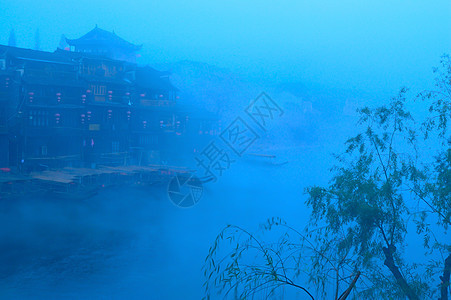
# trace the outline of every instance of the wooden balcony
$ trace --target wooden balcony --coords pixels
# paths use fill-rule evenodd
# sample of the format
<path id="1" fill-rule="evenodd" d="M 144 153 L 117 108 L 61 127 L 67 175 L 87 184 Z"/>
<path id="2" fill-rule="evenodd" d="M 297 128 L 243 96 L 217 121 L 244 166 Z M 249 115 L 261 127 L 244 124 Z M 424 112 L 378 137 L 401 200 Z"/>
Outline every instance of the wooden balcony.
<path id="1" fill-rule="evenodd" d="M 74 97 L 62 95 L 61 98 L 60 102 L 58 102 L 56 95 L 46 96 L 38 96 L 34 95 L 33 98 L 32 102 L 29 102 L 29 98 L 26 98 L 27 101 L 25 103 L 26 105 L 31 106 L 35 105 L 39 106 L 46 105 L 50 107 L 56 107 L 60 106 L 62 108 L 66 108 L 65 106 L 69 105 L 82 106 L 83 104 L 81 98 L 82 97 Z M 73 109 L 73 107 L 66 107 L 69 108 Z"/>
<path id="2" fill-rule="evenodd" d="M 177 101 L 169 100 L 159 100 L 145 99 L 141 99 L 139 103 L 140 106 L 147 107 L 171 107 L 175 106 L 176 102 Z"/>
<path id="3" fill-rule="evenodd" d="M 77 72 L 73 71 L 74 72 L 62 71 L 54 71 L 34 69 L 26 69 L 25 74 L 26 76 L 40 78 L 54 79 L 61 80 L 76 80 L 77 78 Z"/>

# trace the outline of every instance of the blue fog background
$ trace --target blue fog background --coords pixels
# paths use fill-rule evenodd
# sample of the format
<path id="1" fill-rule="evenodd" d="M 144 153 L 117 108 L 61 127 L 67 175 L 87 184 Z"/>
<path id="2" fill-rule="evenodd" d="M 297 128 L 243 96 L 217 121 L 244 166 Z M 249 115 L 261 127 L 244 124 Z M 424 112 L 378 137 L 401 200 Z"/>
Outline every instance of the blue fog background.
<path id="1" fill-rule="evenodd" d="M 121 189 L 107 190 L 84 202 L 59 201 L 46 199 L 26 199 L 13 203 L 0 203 L 0 298 L 107 298 L 198 299 L 203 295 L 201 268 L 210 245 L 222 227 L 230 223 L 254 230 L 269 217 L 281 217 L 294 227 L 302 228 L 306 225 L 309 213 L 305 208 L 303 190 L 307 185 L 327 183 L 331 163 L 330 152 L 339 152 L 346 137 L 355 131 L 355 107 L 387 102 L 403 85 L 411 88 L 410 96 L 434 85 L 432 68 L 438 65 L 441 54 L 451 52 L 451 1 L 133 1 L 1 1 L 0 6 L 0 44 L 7 44 L 10 31 L 14 28 L 18 47 L 34 48 L 37 28 L 40 34 L 40 49 L 48 51 L 56 50 L 62 33 L 69 38 L 77 38 L 97 26 L 112 31 L 130 42 L 144 45 L 138 62 L 172 72 L 172 81 L 181 91 L 181 102 L 217 113 L 225 124 L 242 113 L 247 104 L 264 89 L 285 111 L 284 116 L 274 122 L 272 127 L 248 152 L 276 155 L 279 161 L 290 162 L 279 167 L 246 155 L 237 161 L 217 183 L 206 185 L 202 202 L 190 209 L 180 209 L 170 204 L 163 189 Z M 419 115 L 425 110 L 424 103 L 411 104 Z M 188 158 L 178 163 L 189 165 L 194 163 Z M 421 252 L 411 254 L 421 258 Z"/>
<path id="2" fill-rule="evenodd" d="M 6 44 L 11 29 L 15 28 L 18 46 L 33 47 L 36 28 L 40 31 L 42 50 L 55 50 L 62 34 L 70 38 L 76 38 L 89 31 L 96 25 L 107 30 L 114 30 L 120 36 L 136 44 L 143 44 L 142 63 L 173 62 L 184 60 L 201 61 L 226 68 L 250 78 L 273 82 L 290 81 L 311 82 L 327 86 L 389 94 L 402 85 L 417 86 L 430 78 L 430 70 L 437 62 L 439 56 L 449 50 L 451 41 L 451 4 L 448 0 L 426 1 L 419 0 L 379 1 L 337 1 L 333 0 L 307 1 L 252 1 L 86 1 L 9 1 L 1 0 L 0 5 L 0 42 Z"/>

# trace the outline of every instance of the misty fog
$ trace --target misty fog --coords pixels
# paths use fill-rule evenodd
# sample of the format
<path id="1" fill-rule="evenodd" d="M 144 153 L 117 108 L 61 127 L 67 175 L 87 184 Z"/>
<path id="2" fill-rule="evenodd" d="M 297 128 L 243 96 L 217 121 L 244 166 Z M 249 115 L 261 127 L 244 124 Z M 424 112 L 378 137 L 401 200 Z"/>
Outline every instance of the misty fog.
<path id="1" fill-rule="evenodd" d="M 385 105 L 404 87 L 408 88 L 407 106 L 415 117 L 422 119 L 428 115 L 428 104 L 415 99 L 421 91 L 435 89 L 433 68 L 439 66 L 441 56 L 451 52 L 451 1 L 431 1 L 204 1 L 56 1 L 0 0 L 0 45 L 6 45 L 13 30 L 17 47 L 52 52 L 58 48 L 62 35 L 74 41 L 97 27 L 116 34 L 132 44 L 142 46 L 136 59 L 137 66 L 148 66 L 168 74 L 169 81 L 177 90 L 176 112 L 183 111 L 191 119 L 211 118 L 216 134 L 207 133 L 182 140 L 181 146 L 165 149 L 169 154 L 156 164 L 189 168 L 200 178 L 205 176 L 195 158 L 213 141 L 227 149 L 218 134 L 240 116 L 258 134 L 258 138 L 239 156 L 230 151 L 233 162 L 217 179 L 203 184 L 202 196 L 196 205 L 185 208 L 174 205 L 169 196 L 167 183 L 148 186 L 119 184 L 101 187 L 95 196 L 84 199 L 63 199 L 42 195 L 23 196 L 13 200 L 0 198 L 0 299 L 200 299 L 205 296 L 203 268 L 209 249 L 219 232 L 230 223 L 254 232 L 269 218 L 278 217 L 302 231 L 309 222 L 311 208 L 306 206 L 305 187 L 327 185 L 332 176 L 330 169 L 337 162 L 333 155 L 346 151 L 345 141 L 365 127 L 356 125 L 359 107 Z M 263 130 L 250 120 L 245 110 L 264 91 L 283 111 Z M 423 158 L 435 156 L 438 142 L 419 144 Z M 424 258 L 423 249 L 410 249 L 409 258 Z M 290 293 L 289 288 L 284 299 L 307 299 L 303 293 Z M 324 297 L 317 291 L 317 299 L 332 299 L 332 295 Z M 39 49 L 35 49 L 37 29 L 39 33 Z M 285 294 L 277 294 L 273 299 L 283 299 Z M 449 239 L 446 233 L 440 232 L 439 236 Z M 417 237 L 407 242 L 414 244 Z"/>

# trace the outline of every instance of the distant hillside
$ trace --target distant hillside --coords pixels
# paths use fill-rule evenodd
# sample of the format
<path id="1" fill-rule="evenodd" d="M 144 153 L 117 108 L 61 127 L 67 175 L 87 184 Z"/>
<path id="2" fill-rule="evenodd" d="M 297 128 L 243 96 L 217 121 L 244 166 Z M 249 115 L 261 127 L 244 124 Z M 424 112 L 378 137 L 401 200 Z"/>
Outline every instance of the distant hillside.
<path id="1" fill-rule="evenodd" d="M 177 63 L 156 65 L 155 67 L 159 69 L 171 72 L 171 81 L 180 91 L 181 104 L 196 107 L 200 107 L 208 111 L 219 115 L 227 119 L 241 109 L 245 107 L 251 98 L 258 94 L 259 89 L 244 81 L 225 69 L 222 69 L 205 63 L 189 61 L 182 61 Z"/>
<path id="2" fill-rule="evenodd" d="M 224 122 L 228 122 L 242 113 L 248 104 L 263 91 L 267 92 L 285 111 L 284 115 L 275 128 L 265 135 L 266 139 L 273 141 L 280 138 L 282 142 L 306 143 L 310 144 L 329 135 L 331 130 L 336 131 L 340 128 L 349 127 L 355 122 L 355 109 L 369 98 L 354 91 L 333 90 L 325 87 L 297 82 L 286 83 L 275 85 L 270 83 L 263 85 L 248 81 L 227 70 L 205 63 L 190 61 L 183 61 L 175 63 L 154 65 L 157 69 L 171 72 L 171 81 L 180 91 L 180 104 L 187 107 L 204 110 L 217 114 Z"/>

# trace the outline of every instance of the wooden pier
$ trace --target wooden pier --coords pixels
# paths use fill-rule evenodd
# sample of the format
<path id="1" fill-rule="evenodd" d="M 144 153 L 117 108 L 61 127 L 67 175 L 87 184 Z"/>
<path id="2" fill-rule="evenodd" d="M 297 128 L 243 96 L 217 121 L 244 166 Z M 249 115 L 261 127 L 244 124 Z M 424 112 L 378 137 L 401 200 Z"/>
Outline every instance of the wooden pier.
<path id="1" fill-rule="evenodd" d="M 184 174 L 194 172 L 184 167 L 158 165 L 140 166 L 130 165 L 128 166 L 99 166 L 96 168 L 75 168 L 69 167 L 38 172 L 33 172 L 27 175 L 1 174 L 0 179 L 0 199 L 9 199 L 30 194 L 50 194 L 61 198 L 76 199 L 86 199 L 96 194 L 99 189 L 114 186 L 149 186 L 167 183 L 172 177 L 178 174 Z"/>

